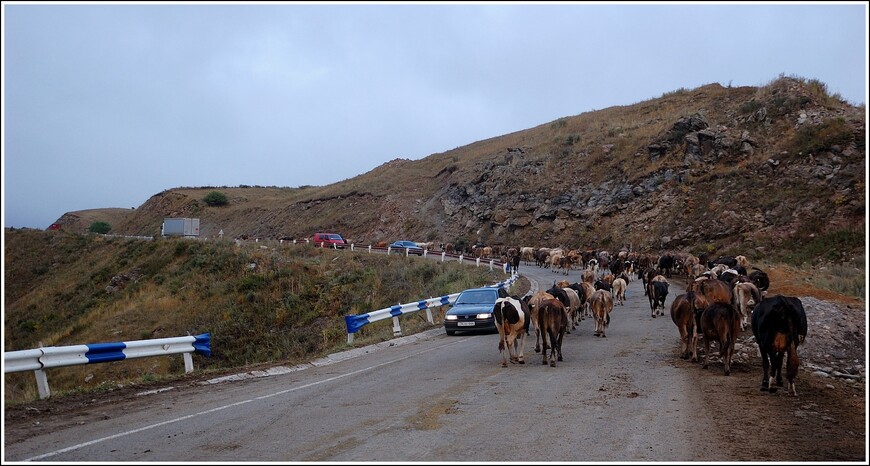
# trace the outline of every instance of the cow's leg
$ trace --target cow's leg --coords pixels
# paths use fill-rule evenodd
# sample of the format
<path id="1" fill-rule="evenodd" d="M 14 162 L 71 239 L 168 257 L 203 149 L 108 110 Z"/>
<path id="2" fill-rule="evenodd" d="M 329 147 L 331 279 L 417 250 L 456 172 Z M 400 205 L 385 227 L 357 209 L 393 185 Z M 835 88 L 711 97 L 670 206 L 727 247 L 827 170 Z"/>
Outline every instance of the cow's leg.
<path id="1" fill-rule="evenodd" d="M 548 361 L 547 354 L 548 344 L 549 332 L 548 328 L 541 331 L 543 343 L 542 348 L 542 365 L 546 365 Z"/>
<path id="2" fill-rule="evenodd" d="M 678 328 L 681 336 L 680 341 L 680 359 L 687 359 L 689 355 L 689 337 L 688 332 L 685 325 L 682 325 Z"/>
<path id="3" fill-rule="evenodd" d="M 724 355 L 723 359 L 724 367 L 724 373 L 726 376 L 730 376 L 731 360 L 733 352 L 734 344 L 733 340 L 725 342 L 720 341 L 720 345 L 725 345 L 724 350 Z"/>
<path id="4" fill-rule="evenodd" d="M 775 379 L 776 387 L 783 387 L 782 367 L 785 354 L 783 351 L 777 351 L 774 357 L 771 377 Z"/>
<path id="5" fill-rule="evenodd" d="M 524 357 L 525 334 L 521 332 L 518 339 L 518 362 L 521 364 L 525 364 Z M 516 340 L 514 344 L 517 344 Z"/>
<path id="6" fill-rule="evenodd" d="M 708 364 L 710 349 L 710 338 L 708 338 L 706 334 L 704 337 L 704 347 L 705 351 L 704 360 L 702 368 L 706 369 L 708 368 Z"/>
<path id="7" fill-rule="evenodd" d="M 694 362 L 698 362 L 697 348 L 698 336 L 697 330 L 696 332 L 694 329 L 691 333 L 691 342 L 692 356 L 691 360 Z"/>
<path id="8" fill-rule="evenodd" d="M 759 343 L 759 350 L 761 354 L 762 366 L 763 371 L 761 387 L 760 390 L 763 391 L 768 391 L 770 386 L 769 374 L 770 368 L 770 360 L 768 352 Z"/>
<path id="9" fill-rule="evenodd" d="M 788 392 L 790 395 L 797 396 L 794 380 L 796 378 L 799 365 L 799 359 L 796 348 L 796 346 L 793 342 L 788 351 L 786 366 L 786 376 L 788 383 Z"/>
<path id="10" fill-rule="evenodd" d="M 536 337 L 535 352 L 537 353 L 541 352 L 541 346 L 540 342 L 541 338 L 542 337 L 540 327 L 539 329 L 537 324 L 535 330 Z"/>

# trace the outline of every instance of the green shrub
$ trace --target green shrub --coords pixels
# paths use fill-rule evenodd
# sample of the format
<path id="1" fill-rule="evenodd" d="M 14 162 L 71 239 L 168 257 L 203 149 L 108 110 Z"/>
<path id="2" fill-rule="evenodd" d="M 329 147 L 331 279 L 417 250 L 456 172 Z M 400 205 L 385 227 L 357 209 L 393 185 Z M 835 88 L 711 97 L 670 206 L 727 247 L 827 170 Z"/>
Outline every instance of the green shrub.
<path id="1" fill-rule="evenodd" d="M 218 191 L 212 191 L 203 198 L 203 201 L 208 205 L 214 207 L 219 206 L 223 206 L 228 204 L 227 196 L 223 193 Z"/>
<path id="2" fill-rule="evenodd" d="M 111 230 L 111 226 L 108 222 L 99 221 L 97 222 L 93 222 L 89 227 L 88 231 L 92 233 L 106 234 Z"/>

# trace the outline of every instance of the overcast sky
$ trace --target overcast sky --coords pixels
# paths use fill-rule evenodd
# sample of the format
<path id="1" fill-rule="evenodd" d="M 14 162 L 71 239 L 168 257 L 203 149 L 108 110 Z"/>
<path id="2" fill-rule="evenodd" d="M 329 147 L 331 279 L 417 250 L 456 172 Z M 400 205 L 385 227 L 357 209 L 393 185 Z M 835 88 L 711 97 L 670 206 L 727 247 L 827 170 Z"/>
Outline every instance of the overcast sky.
<path id="1" fill-rule="evenodd" d="M 259 185 L 292 187 L 329 184 L 357 176 L 395 158 L 415 159 L 597 109 L 642 102 L 682 88 L 691 89 L 710 83 L 738 86 L 764 86 L 782 74 L 821 81 L 852 104 L 867 103 L 867 5 L 863 2 L 803 4 L 633 4 L 623 3 L 479 4 L 475 3 L 359 4 L 246 3 L 182 4 L 47 4 L 3 2 L 3 226 L 45 229 L 66 212 L 105 207 L 137 208 L 154 194 L 176 187 Z"/>

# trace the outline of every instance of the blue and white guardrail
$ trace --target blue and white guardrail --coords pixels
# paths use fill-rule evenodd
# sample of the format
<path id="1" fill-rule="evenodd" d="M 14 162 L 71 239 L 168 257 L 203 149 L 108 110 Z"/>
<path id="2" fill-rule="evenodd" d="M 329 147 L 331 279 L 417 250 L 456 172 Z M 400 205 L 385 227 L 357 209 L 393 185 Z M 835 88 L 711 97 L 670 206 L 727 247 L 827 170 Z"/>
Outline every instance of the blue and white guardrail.
<path id="1" fill-rule="evenodd" d="M 425 309 L 427 313 L 427 319 L 430 324 L 435 324 L 431 312 L 431 307 L 437 307 L 445 305 L 452 305 L 461 293 L 457 293 L 410 303 L 396 305 L 364 314 L 356 314 L 346 315 L 345 318 L 348 334 L 347 344 L 351 344 L 353 341 L 354 334 L 367 324 L 389 318 L 393 318 L 393 332 L 395 336 L 401 335 L 401 330 L 398 317 L 401 315 L 419 311 Z M 515 280 L 519 278 L 519 274 L 513 274 L 510 278 L 506 280 L 493 285 L 488 285 L 489 287 L 502 288 L 509 288 Z"/>
<path id="2" fill-rule="evenodd" d="M 43 369 L 76 365 L 108 362 L 136 358 L 176 354 L 183 353 L 186 373 L 193 372 L 192 353 L 196 353 L 211 357 L 210 334 L 206 333 L 201 335 L 169 338 L 78 345 L 55 347 L 46 347 L 18 351 L 4 352 L 4 373 L 34 370 L 36 377 L 40 398 L 47 398 L 51 395 Z"/>

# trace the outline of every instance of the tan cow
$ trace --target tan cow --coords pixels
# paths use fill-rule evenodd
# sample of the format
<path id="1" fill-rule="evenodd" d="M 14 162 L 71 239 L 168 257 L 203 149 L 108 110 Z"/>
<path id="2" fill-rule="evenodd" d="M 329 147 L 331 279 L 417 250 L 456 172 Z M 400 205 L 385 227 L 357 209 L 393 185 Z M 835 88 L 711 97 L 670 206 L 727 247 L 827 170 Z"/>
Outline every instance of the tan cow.
<path id="1" fill-rule="evenodd" d="M 603 290 L 596 290 L 592 295 L 590 299 L 590 305 L 594 318 L 595 316 L 596 325 L 594 333 L 595 336 L 606 337 L 605 329 L 609 325 L 610 319 L 610 314 L 613 308 L 613 300 L 610 292 Z"/>
<path id="2" fill-rule="evenodd" d="M 625 297 L 625 293 L 627 285 L 626 281 L 622 278 L 615 278 L 612 284 L 612 292 L 615 304 L 624 305 Z"/>
<path id="3" fill-rule="evenodd" d="M 745 330 L 750 325 L 752 311 L 756 306 L 763 299 L 761 293 L 753 283 L 749 282 L 739 282 L 734 285 L 732 297 L 732 304 L 736 309 L 740 318 L 741 330 Z"/>

